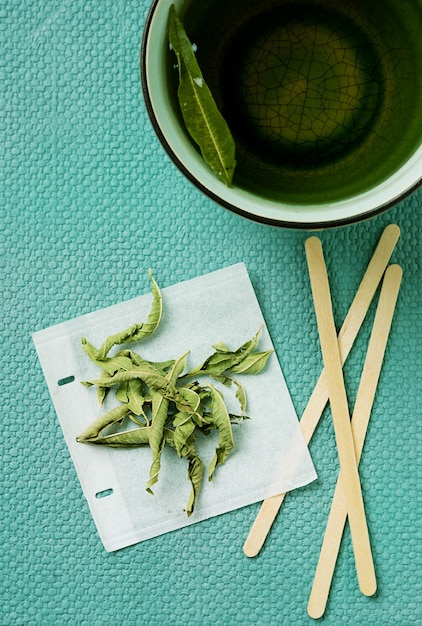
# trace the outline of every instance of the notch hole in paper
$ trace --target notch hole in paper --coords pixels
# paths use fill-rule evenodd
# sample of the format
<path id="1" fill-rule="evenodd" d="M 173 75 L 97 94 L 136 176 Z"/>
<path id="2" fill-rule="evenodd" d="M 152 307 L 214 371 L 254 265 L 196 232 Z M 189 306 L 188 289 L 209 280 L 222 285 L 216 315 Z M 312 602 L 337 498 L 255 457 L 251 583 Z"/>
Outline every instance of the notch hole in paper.
<path id="1" fill-rule="evenodd" d="M 71 375 L 69 376 L 68 376 L 58 380 L 57 382 L 58 386 L 62 386 L 70 383 L 74 381 L 75 379 L 76 378 L 72 375 Z"/>
<path id="2" fill-rule="evenodd" d="M 113 494 L 113 489 L 111 488 L 97 492 L 95 495 L 95 496 L 97 499 L 101 499 L 105 497 L 107 497 Z"/>

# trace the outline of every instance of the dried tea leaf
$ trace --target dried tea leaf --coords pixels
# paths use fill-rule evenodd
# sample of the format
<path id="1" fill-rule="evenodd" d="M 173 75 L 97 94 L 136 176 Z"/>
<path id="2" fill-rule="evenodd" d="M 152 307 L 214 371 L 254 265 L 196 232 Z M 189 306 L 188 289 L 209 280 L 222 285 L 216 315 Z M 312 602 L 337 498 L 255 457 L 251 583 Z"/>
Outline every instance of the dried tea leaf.
<path id="1" fill-rule="evenodd" d="M 186 507 L 186 512 L 189 517 L 193 513 L 195 504 L 199 494 L 202 482 L 204 467 L 202 461 L 199 456 L 195 455 L 189 459 L 188 473 L 188 477 L 191 483 L 192 487 L 191 491 Z"/>
<path id="2" fill-rule="evenodd" d="M 273 350 L 262 352 L 258 352 L 251 354 L 247 355 L 240 363 L 232 367 L 230 370 L 231 373 L 253 374 L 257 374 L 264 368 L 269 357 Z"/>
<path id="3" fill-rule="evenodd" d="M 94 443 L 101 445 L 105 445 L 116 448 L 126 448 L 144 446 L 149 444 L 151 428 L 147 426 L 141 426 L 143 427 L 97 437 Z"/>
<path id="4" fill-rule="evenodd" d="M 138 379 L 131 380 L 121 383 L 115 395 L 116 400 L 127 404 L 131 412 L 135 415 L 142 415 L 146 421 L 148 421 L 144 409 L 146 399 L 143 393 L 143 388 L 142 381 Z"/>
<path id="5" fill-rule="evenodd" d="M 224 385 L 230 387 L 235 384 L 237 388 L 235 395 L 239 403 L 241 411 L 241 416 L 244 416 L 246 409 L 247 403 L 247 399 L 246 392 L 242 384 L 238 381 L 232 377 L 227 375 L 221 375 L 223 376 L 214 377 L 215 379 Z"/>
<path id="6" fill-rule="evenodd" d="M 228 126 L 218 109 L 213 97 L 205 81 L 196 59 L 192 45 L 178 16 L 174 4 L 170 7 L 169 22 L 169 39 L 170 45 L 176 55 L 179 72 L 179 80 L 178 97 L 184 122 L 189 133 L 199 147 L 204 160 L 218 177 L 222 181 L 228 186 L 231 185 L 236 163 L 235 158 L 235 143 Z"/>
<path id="7" fill-rule="evenodd" d="M 150 445 L 152 453 L 152 463 L 150 469 L 150 476 L 146 487 L 148 492 L 152 493 L 152 486 L 158 481 L 158 477 L 161 465 L 161 455 L 163 447 L 165 443 L 164 429 L 168 417 L 169 399 L 161 393 L 161 387 L 159 391 L 154 387 L 151 392 L 152 404 L 152 415 L 150 439 Z M 173 396 L 177 395 L 177 390 L 175 384 L 178 378 L 184 369 L 186 361 L 186 355 L 182 355 L 173 365 L 171 369 L 165 378 L 170 388 L 174 388 Z"/>
<path id="8" fill-rule="evenodd" d="M 165 374 L 169 368 L 173 365 L 175 361 L 174 359 L 161 362 L 152 362 L 144 359 L 138 354 L 132 350 L 128 349 L 123 349 L 116 354 L 116 357 L 112 357 L 103 361 L 113 363 L 118 357 L 127 357 L 131 362 L 133 367 L 145 365 L 155 368 L 158 372 L 158 373 Z M 127 367 L 125 368 L 122 365 L 122 369 L 131 369 Z M 101 361 L 97 363 L 101 366 Z"/>
<path id="9" fill-rule="evenodd" d="M 158 477 L 161 465 L 161 454 L 165 443 L 164 428 L 167 418 L 169 401 L 156 391 L 151 391 L 152 403 L 152 422 L 150 428 L 150 437 L 149 441 L 152 454 L 152 462 L 150 467 L 149 478 L 145 489 L 153 495 L 152 487 L 158 481 Z"/>
<path id="10" fill-rule="evenodd" d="M 96 419 L 76 438 L 79 443 L 95 443 L 100 433 L 107 427 L 122 420 L 129 412 L 129 408 L 126 406 L 121 404 Z"/>
<path id="11" fill-rule="evenodd" d="M 210 390 L 212 399 L 212 409 L 210 418 L 210 422 L 218 428 L 219 432 L 219 440 L 216 452 L 209 466 L 208 476 L 208 480 L 211 481 L 217 465 L 224 464 L 228 456 L 234 447 L 234 442 L 230 418 L 225 404 L 221 394 L 214 387 L 210 386 Z"/>
<path id="12" fill-rule="evenodd" d="M 211 355 L 199 366 L 186 374 L 186 378 L 198 375 L 207 375 L 215 378 L 234 371 L 236 367 L 243 362 L 246 358 L 256 347 L 262 328 L 262 326 L 255 335 L 248 341 L 242 345 L 235 351 L 231 351 L 221 342 L 214 345 L 215 352 Z"/>
<path id="13" fill-rule="evenodd" d="M 237 386 L 236 395 L 236 397 L 239 402 L 241 410 L 241 416 L 243 417 L 245 414 L 246 409 L 247 405 L 247 397 L 246 392 L 243 386 L 237 380 L 233 379 L 234 384 Z"/>
<path id="14" fill-rule="evenodd" d="M 108 337 L 97 352 L 95 358 L 99 361 L 106 359 L 108 353 L 113 346 L 125 343 L 138 342 L 150 336 L 157 328 L 160 322 L 162 314 L 162 297 L 158 286 L 150 270 L 149 275 L 152 285 L 153 303 L 148 317 L 147 322 L 133 325 L 123 331 Z"/>
<path id="15" fill-rule="evenodd" d="M 188 457 L 192 451 L 192 447 L 193 441 L 192 436 L 195 431 L 196 425 L 189 413 L 179 412 L 176 415 L 173 421 L 173 426 L 175 427 L 174 434 L 174 446 L 179 457 L 182 458 Z"/>
<path id="16" fill-rule="evenodd" d="M 169 381 L 167 377 L 159 373 L 154 369 L 148 367 L 144 366 L 137 367 L 129 371 L 120 371 L 112 376 L 105 376 L 95 380 L 89 381 L 84 384 L 91 385 L 100 385 L 103 387 L 112 387 L 119 384 L 133 380 L 140 380 L 145 382 L 148 386 L 156 391 L 159 391 L 167 397 L 172 398 L 179 392 L 174 385 Z"/>

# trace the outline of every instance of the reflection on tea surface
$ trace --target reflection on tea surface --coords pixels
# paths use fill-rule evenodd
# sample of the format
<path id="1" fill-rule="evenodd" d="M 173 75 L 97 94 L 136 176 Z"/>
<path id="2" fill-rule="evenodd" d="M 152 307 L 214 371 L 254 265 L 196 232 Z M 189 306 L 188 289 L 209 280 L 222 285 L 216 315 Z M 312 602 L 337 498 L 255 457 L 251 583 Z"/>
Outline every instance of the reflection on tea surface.
<path id="1" fill-rule="evenodd" d="M 297 168 L 322 165 L 344 155 L 364 140 L 380 112 L 385 86 L 382 64 L 375 47 L 359 29 L 352 30 L 350 21 L 333 12 L 309 10 L 302 17 L 292 10 L 271 11 L 245 24 L 230 43 L 225 53 L 222 76 L 223 80 L 221 93 L 230 124 L 240 138 L 263 159 L 270 158 Z"/>

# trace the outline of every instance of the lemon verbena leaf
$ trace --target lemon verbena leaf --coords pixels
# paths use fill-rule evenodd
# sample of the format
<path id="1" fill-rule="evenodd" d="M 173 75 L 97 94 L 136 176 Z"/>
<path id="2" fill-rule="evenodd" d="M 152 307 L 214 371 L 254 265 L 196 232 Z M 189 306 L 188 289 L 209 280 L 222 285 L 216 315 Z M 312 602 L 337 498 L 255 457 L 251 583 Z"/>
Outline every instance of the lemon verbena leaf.
<path id="1" fill-rule="evenodd" d="M 178 16 L 173 4 L 170 9 L 169 22 L 169 39 L 170 45 L 176 56 L 179 72 L 178 98 L 184 122 L 189 133 L 198 146 L 205 161 L 213 171 L 227 186 L 231 185 L 236 162 L 235 157 L 235 142 L 226 122 L 220 112 L 198 65 L 192 45 Z"/>

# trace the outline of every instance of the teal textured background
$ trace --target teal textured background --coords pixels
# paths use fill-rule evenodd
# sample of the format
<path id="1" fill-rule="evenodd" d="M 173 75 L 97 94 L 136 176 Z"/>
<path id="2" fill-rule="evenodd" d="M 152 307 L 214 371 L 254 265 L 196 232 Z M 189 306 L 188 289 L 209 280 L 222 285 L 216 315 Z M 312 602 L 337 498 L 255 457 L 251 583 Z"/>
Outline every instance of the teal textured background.
<path id="1" fill-rule="evenodd" d="M 289 495 L 260 555 L 251 561 L 242 554 L 242 546 L 260 505 L 254 505 L 111 554 L 104 552 L 80 488 L 37 360 L 31 332 L 149 291 L 147 268 L 151 267 L 161 287 L 241 261 L 246 263 L 299 416 L 303 410 L 322 367 L 303 245 L 308 233 L 275 229 L 241 219 L 203 197 L 174 167 L 155 138 L 146 114 L 139 83 L 139 51 L 141 34 L 149 4 L 146 0 L 0 0 L 0 26 L 2 49 L 0 256 L 2 273 L 1 318 L 3 377 L 2 387 L 1 598 L 0 623 L 6 626 L 64 624 L 97 626 L 189 624 L 304 625 L 314 623 L 305 613 L 338 467 L 330 414 L 327 409 L 309 447 L 320 477 L 315 483 Z M 332 288 L 336 322 L 341 324 L 384 226 L 397 222 L 403 231 L 392 260 L 403 266 L 404 278 L 360 468 L 379 586 L 376 597 L 367 599 L 358 592 L 348 529 L 345 535 L 324 620 L 327 625 L 351 624 L 406 625 L 421 623 L 421 447 L 420 443 L 421 347 L 421 246 L 419 226 L 422 191 L 370 222 L 321 233 Z M 375 309 L 373 305 L 344 370 L 352 408 Z"/>

